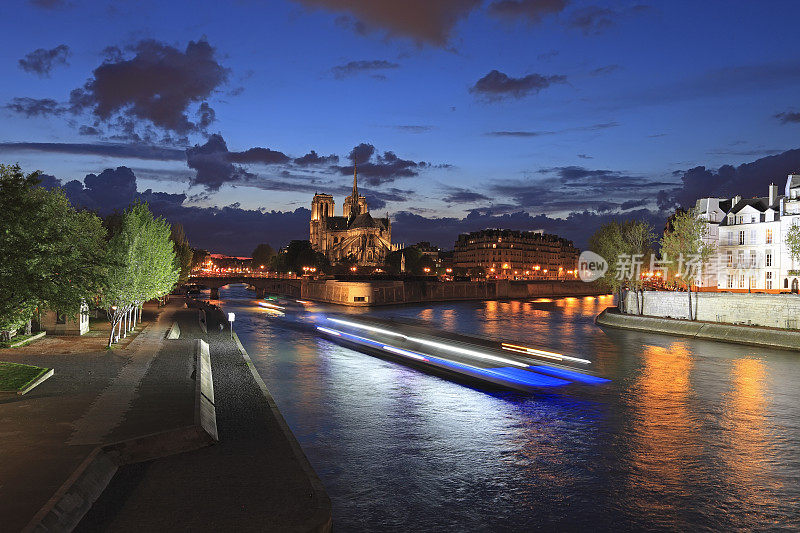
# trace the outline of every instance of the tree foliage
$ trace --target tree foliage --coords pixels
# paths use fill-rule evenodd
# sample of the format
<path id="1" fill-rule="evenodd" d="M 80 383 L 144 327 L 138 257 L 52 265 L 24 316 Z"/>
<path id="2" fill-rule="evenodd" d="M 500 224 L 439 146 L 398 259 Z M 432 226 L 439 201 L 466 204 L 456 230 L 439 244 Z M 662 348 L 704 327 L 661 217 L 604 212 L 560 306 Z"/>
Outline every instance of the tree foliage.
<path id="1" fill-rule="evenodd" d="M 688 302 L 689 318 L 693 320 L 691 289 L 708 265 L 711 258 L 717 250 L 714 245 L 703 240 L 707 233 L 707 223 L 699 217 L 695 209 L 677 213 L 672 222 L 671 228 L 668 227 L 661 239 L 661 255 L 667 265 L 670 279 L 678 279 L 682 281 L 687 289 L 689 299 Z"/>
<path id="2" fill-rule="evenodd" d="M 18 165 L 8 166 L 0 164 L 0 241 L 2 260 L 0 264 L 0 329 L 14 329 L 29 320 L 35 308 L 47 308 L 71 314 L 77 314 L 82 299 L 88 299 L 96 295 L 104 284 L 107 264 L 105 245 L 106 233 L 99 218 L 92 213 L 75 210 L 60 189 L 49 191 L 38 186 L 38 172 L 25 175 Z"/>
<path id="3" fill-rule="evenodd" d="M 112 336 L 109 340 L 109 345 L 112 341 L 114 329 L 127 315 L 147 301 L 168 294 L 179 280 L 180 270 L 171 235 L 171 226 L 162 218 L 155 218 L 146 204 L 135 203 L 125 212 L 117 233 L 112 236 L 108 244 L 111 266 L 107 283 L 102 295 L 102 303 L 107 309 L 112 325 Z"/>
<path id="4" fill-rule="evenodd" d="M 402 257 L 405 256 L 405 273 L 413 275 L 425 275 L 424 268 L 429 268 L 432 273 L 435 268 L 435 261 L 429 256 L 422 253 L 419 249 L 414 246 L 410 246 L 401 250 L 394 251 L 386 255 L 384 269 L 388 272 L 395 274 L 401 273 L 401 267 Z"/>
<path id="5" fill-rule="evenodd" d="M 794 261 L 800 261 L 800 221 L 796 220 L 794 224 L 788 228 L 785 240 L 788 251 Z"/>
<path id="6" fill-rule="evenodd" d="M 639 269 L 642 264 L 646 264 L 653 252 L 654 231 L 651 225 L 645 222 L 632 220 L 622 221 L 614 220 L 600 227 L 589 239 L 589 249 L 604 258 L 608 268 L 601 278 L 596 281 L 600 284 L 618 295 L 620 309 L 624 311 L 625 304 L 623 290 L 629 288 L 637 291 L 637 311 L 641 313 L 642 307 L 639 303 L 639 295 L 642 285 Z"/>
<path id="7" fill-rule="evenodd" d="M 318 273 L 326 272 L 330 271 L 330 263 L 323 253 L 318 252 L 313 249 L 309 241 L 305 240 L 294 240 L 289 243 L 285 250 L 273 257 L 270 263 L 270 270 L 281 272 L 291 272 L 301 274 L 303 273 L 303 267 L 311 267 L 316 268 Z"/>
<path id="8" fill-rule="evenodd" d="M 254 270 L 259 270 L 263 264 L 265 269 L 269 266 L 272 259 L 276 254 L 273 248 L 268 243 L 261 243 L 253 250 L 252 255 L 251 268 Z"/>
<path id="9" fill-rule="evenodd" d="M 182 224 L 174 224 L 171 228 L 171 237 L 173 244 L 176 257 L 177 265 L 179 269 L 179 283 L 184 284 L 188 281 L 193 264 L 193 251 L 186 236 Z"/>

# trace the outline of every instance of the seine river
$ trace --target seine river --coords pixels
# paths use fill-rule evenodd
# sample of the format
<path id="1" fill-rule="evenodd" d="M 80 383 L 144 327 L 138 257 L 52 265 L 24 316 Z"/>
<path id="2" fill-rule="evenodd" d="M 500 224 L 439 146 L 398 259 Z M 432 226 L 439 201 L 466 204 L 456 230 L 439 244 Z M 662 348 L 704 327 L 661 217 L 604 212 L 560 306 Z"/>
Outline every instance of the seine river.
<path id="1" fill-rule="evenodd" d="M 800 530 L 800 354 L 642 333 L 599 329 L 592 319 L 612 302 L 611 297 L 546 299 L 523 302 L 465 302 L 372 309 L 369 314 L 422 320 L 442 329 L 524 343 L 590 359 L 611 384 L 580 388 L 550 389 L 534 396 L 475 389 L 339 346 L 311 334 L 283 326 L 241 287 L 232 287 L 221 294 L 223 308 L 235 312 L 237 332 L 332 499 L 335 531 L 525 531 L 542 528 L 553 530 Z"/>

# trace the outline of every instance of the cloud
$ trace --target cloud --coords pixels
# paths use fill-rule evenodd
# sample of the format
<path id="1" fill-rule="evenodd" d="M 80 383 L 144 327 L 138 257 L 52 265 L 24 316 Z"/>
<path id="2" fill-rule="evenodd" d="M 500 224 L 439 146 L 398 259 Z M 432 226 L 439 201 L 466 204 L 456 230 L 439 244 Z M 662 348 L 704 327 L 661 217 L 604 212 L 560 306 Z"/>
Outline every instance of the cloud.
<path id="1" fill-rule="evenodd" d="M 188 166 L 196 172 L 192 181 L 193 185 L 201 185 L 211 190 L 217 190 L 225 183 L 248 178 L 248 173 L 241 166 L 235 165 L 231 162 L 230 153 L 222 136 L 218 134 L 212 134 L 204 144 L 191 147 L 186 150 L 186 159 Z"/>
<path id="2" fill-rule="evenodd" d="M 470 88 L 470 92 L 486 100 L 495 101 L 510 98 L 522 98 L 531 93 L 537 93 L 553 84 L 566 82 L 566 76 L 560 75 L 545 76 L 535 73 L 529 74 L 520 78 L 514 78 L 496 70 L 492 70 L 487 75 L 480 79 Z"/>
<path id="3" fill-rule="evenodd" d="M 360 60 L 356 61 L 351 61 L 345 64 L 334 66 L 331 71 L 336 79 L 342 79 L 362 73 L 379 71 L 399 68 L 400 65 L 386 60 Z"/>
<path id="4" fill-rule="evenodd" d="M 596 68 L 590 71 L 588 75 L 592 76 L 607 75 L 623 68 L 617 64 L 611 64 L 602 67 Z"/>
<path id="5" fill-rule="evenodd" d="M 577 154 L 577 157 L 581 159 L 593 159 L 593 157 L 586 154 Z"/>
<path id="6" fill-rule="evenodd" d="M 335 164 L 339 162 L 339 157 L 333 154 L 326 156 L 319 156 L 313 149 L 310 152 L 300 157 L 294 159 L 295 164 L 303 167 L 307 166 L 316 165 Z"/>
<path id="7" fill-rule="evenodd" d="M 185 159 L 185 154 L 183 150 L 149 145 L 121 143 L 45 143 L 23 142 L 5 142 L 0 144 L 0 152 L 12 153 L 21 151 L 30 152 L 84 155 L 92 155 L 106 157 L 144 159 L 142 160 L 179 161 Z"/>
<path id="8" fill-rule="evenodd" d="M 447 203 L 472 203 L 480 201 L 487 201 L 491 199 L 483 194 L 463 188 L 453 187 L 447 191 L 447 195 L 441 199 Z"/>
<path id="9" fill-rule="evenodd" d="M 492 3 L 488 6 L 488 11 L 491 15 L 516 21 L 524 18 L 530 23 L 535 24 L 540 23 L 545 16 L 561 12 L 567 5 L 567 0 L 500 0 Z"/>
<path id="10" fill-rule="evenodd" d="M 393 128 L 403 132 L 415 134 L 426 133 L 433 130 L 435 126 L 425 125 L 397 125 Z"/>
<path id="11" fill-rule="evenodd" d="M 713 197 L 730 198 L 737 195 L 747 198 L 757 196 L 766 196 L 771 182 L 783 186 L 787 175 L 800 169 L 800 149 L 792 149 L 776 155 L 767 156 L 738 166 L 724 165 L 715 170 L 709 169 L 704 166 L 698 166 L 685 171 L 681 175 L 681 184 L 672 188 L 666 188 L 658 193 L 658 206 L 663 209 L 670 209 L 676 206 L 691 207 L 695 205 L 697 199 L 705 197 Z"/>
<path id="12" fill-rule="evenodd" d="M 544 214 L 535 215 L 519 210 L 519 211 L 496 214 L 482 210 L 473 210 L 465 218 L 437 217 L 427 217 L 407 211 L 402 211 L 395 214 L 392 223 L 393 239 L 398 242 L 411 242 L 428 241 L 445 249 L 452 249 L 457 236 L 462 233 L 492 228 L 504 228 L 520 230 L 530 230 L 541 229 L 573 241 L 577 247 L 585 249 L 589 238 L 599 226 L 619 217 L 618 213 L 598 213 L 587 211 L 574 211 L 561 218 L 552 217 Z M 664 220 L 663 214 L 645 209 L 626 212 L 626 218 L 646 221 L 658 228 L 663 226 Z"/>
<path id="13" fill-rule="evenodd" d="M 431 165 L 423 161 L 417 162 L 399 158 L 393 151 L 387 151 L 382 154 L 378 153 L 373 145 L 366 143 L 362 143 L 353 148 L 348 157 L 352 161 L 356 162 L 359 176 L 363 178 L 366 183 L 375 186 L 402 178 L 413 177 L 419 175 L 419 171 L 430 167 Z M 338 166 L 338 170 L 343 175 L 351 174 L 354 169 L 350 166 Z"/>
<path id="14" fill-rule="evenodd" d="M 449 42 L 454 26 L 480 4 L 480 0 L 408 0 L 401 2 L 394 0 L 296 0 L 307 6 L 325 9 L 334 12 L 347 14 L 355 18 L 357 22 L 353 27 L 357 32 L 362 34 L 377 28 L 385 30 L 389 36 L 410 38 L 420 44 L 424 43 L 442 48 Z"/>
<path id="15" fill-rule="evenodd" d="M 788 111 L 786 112 L 777 113 L 774 117 L 780 120 L 781 124 L 796 123 L 800 123 L 800 112 L 790 112 Z"/>
<path id="16" fill-rule="evenodd" d="M 202 207 L 190 204 L 185 194 L 172 194 L 147 190 L 137 193 L 136 176 L 127 166 L 114 169 L 107 169 L 97 175 L 89 173 L 83 181 L 73 180 L 62 186 L 66 194 L 75 205 L 97 210 L 104 215 L 114 211 L 124 209 L 135 200 L 146 201 L 156 216 L 163 216 L 172 224 L 181 223 L 192 246 L 234 255 L 247 256 L 259 242 L 270 242 L 276 249 L 294 239 L 307 239 L 310 211 L 304 207 L 291 211 L 247 210 L 235 205 L 224 207 Z M 49 175 L 45 186 L 57 186 L 59 182 Z M 200 200 L 209 200 L 206 196 Z"/>
<path id="17" fill-rule="evenodd" d="M 512 131 L 497 131 L 487 132 L 485 135 L 497 137 L 514 137 L 525 138 L 559 134 L 563 133 L 585 131 L 598 131 L 619 126 L 619 123 L 615 122 L 609 122 L 607 123 L 602 123 L 585 126 L 581 126 L 552 131 L 526 131 L 522 130 Z"/>
<path id="18" fill-rule="evenodd" d="M 16 113 L 24 115 L 29 118 L 39 116 L 58 116 L 68 112 L 66 108 L 53 99 L 45 98 L 40 99 L 28 97 L 14 97 L 12 101 L 4 106 L 5 109 L 8 109 Z"/>
<path id="19" fill-rule="evenodd" d="M 29 53 L 23 58 L 18 61 L 18 64 L 24 71 L 36 74 L 43 77 L 49 77 L 51 70 L 55 67 L 61 65 L 67 65 L 67 59 L 70 54 L 70 50 L 67 45 L 62 44 L 52 49 L 39 48 Z"/>
<path id="20" fill-rule="evenodd" d="M 29 0 L 30 4 L 37 7 L 48 10 L 53 10 L 67 5 L 64 0 Z"/>
<path id="21" fill-rule="evenodd" d="M 649 203 L 649 199 L 641 199 L 639 200 L 631 200 L 623 202 L 619 207 L 623 210 L 627 210 L 632 209 L 638 207 L 643 207 Z"/>
<path id="22" fill-rule="evenodd" d="M 126 59 L 119 53 L 108 53 L 105 61 L 93 71 L 92 76 L 83 87 L 72 91 L 70 97 L 70 104 L 75 112 L 87 110 L 93 114 L 98 121 L 114 126 L 118 125 L 117 119 L 122 118 L 125 123 L 141 123 L 182 135 L 201 130 L 213 119 L 213 111 L 206 101 L 228 78 L 228 70 L 220 65 L 215 58 L 215 49 L 205 41 L 190 41 L 184 51 L 154 40 L 144 40 L 129 48 L 134 57 Z M 196 112 L 200 117 L 195 121 L 190 120 L 190 108 L 195 103 L 198 107 Z"/>
<path id="23" fill-rule="evenodd" d="M 102 131 L 95 127 L 86 125 L 81 125 L 78 131 L 79 135 L 89 136 L 94 135 L 101 135 Z"/>
<path id="24" fill-rule="evenodd" d="M 642 13 L 649 10 L 649 6 L 643 5 L 635 5 L 631 7 L 618 9 L 614 8 L 590 5 L 578 9 L 573 12 L 568 22 L 569 27 L 580 30 L 586 35 L 596 35 L 602 33 L 609 28 L 615 25 L 621 19 L 625 17 Z"/>
<path id="25" fill-rule="evenodd" d="M 251 164 L 257 163 L 262 164 L 280 164 L 289 162 L 290 158 L 285 154 L 279 151 L 272 150 L 268 148 L 254 147 L 242 152 L 232 152 L 228 154 L 228 159 L 233 162 Z"/>

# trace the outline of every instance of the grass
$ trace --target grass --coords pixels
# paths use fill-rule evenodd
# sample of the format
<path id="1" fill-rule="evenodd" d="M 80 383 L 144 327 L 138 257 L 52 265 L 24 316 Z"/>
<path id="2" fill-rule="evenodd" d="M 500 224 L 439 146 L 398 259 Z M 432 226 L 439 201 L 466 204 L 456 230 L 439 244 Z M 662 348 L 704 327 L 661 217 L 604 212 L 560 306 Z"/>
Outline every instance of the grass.
<path id="1" fill-rule="evenodd" d="M 5 362 L 0 362 L 0 391 L 6 391 L 15 392 L 23 389 L 32 383 L 37 379 L 49 371 L 50 369 L 27 365 Z"/>
<path id="2" fill-rule="evenodd" d="M 37 334 L 34 333 L 30 335 L 19 334 L 13 337 L 12 337 L 10 341 L 0 341 L 0 348 L 7 348 L 11 346 L 11 344 L 15 344 L 20 342 L 24 342 L 27 338 L 28 339 L 32 337 Z"/>

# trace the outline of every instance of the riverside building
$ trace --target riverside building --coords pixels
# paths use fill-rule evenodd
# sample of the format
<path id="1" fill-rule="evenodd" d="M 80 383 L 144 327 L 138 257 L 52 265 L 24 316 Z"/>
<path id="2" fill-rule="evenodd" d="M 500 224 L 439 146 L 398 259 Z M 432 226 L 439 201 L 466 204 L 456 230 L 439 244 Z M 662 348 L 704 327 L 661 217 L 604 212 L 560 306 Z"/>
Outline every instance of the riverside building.
<path id="1" fill-rule="evenodd" d="M 453 264 L 455 268 L 476 269 L 483 269 L 488 276 L 511 279 L 575 279 L 579 252 L 570 241 L 557 236 L 545 233 L 541 230 L 531 231 L 522 231 L 498 229 L 489 229 L 460 235 L 455 243 Z"/>
<path id="2" fill-rule="evenodd" d="M 779 194 L 779 188 L 776 184 L 769 185 L 768 196 L 745 199 L 738 196 L 731 199 L 703 198 L 697 201 L 696 207 L 709 226 L 706 239 L 717 246 L 715 264 L 703 276 L 701 286 L 727 292 L 766 292 L 770 293 L 789 292 L 800 293 L 800 262 L 791 255 L 786 244 L 786 235 L 792 225 L 800 225 L 800 174 L 791 174 L 787 178 L 783 193 Z"/>

